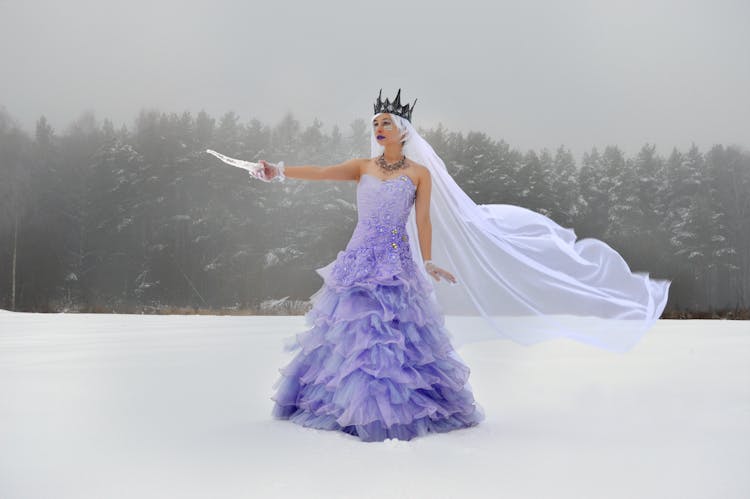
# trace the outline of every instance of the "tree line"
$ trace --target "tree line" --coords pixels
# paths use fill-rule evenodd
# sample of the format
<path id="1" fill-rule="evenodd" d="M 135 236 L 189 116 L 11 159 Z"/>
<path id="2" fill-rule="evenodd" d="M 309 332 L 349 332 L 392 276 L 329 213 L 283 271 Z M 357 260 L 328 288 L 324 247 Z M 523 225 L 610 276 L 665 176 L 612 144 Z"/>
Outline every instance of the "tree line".
<path id="1" fill-rule="evenodd" d="M 132 127 L 116 129 L 107 118 L 100 124 L 92 113 L 85 113 L 59 134 L 42 115 L 32 136 L 22 130 L 4 108 L 0 108 L 0 308 L 23 311 L 103 311 L 132 312 L 192 309 L 262 313 L 273 302 L 286 312 L 296 312 L 322 283 L 314 269 L 330 263 L 347 243 L 357 219 L 354 182 L 288 180 L 282 183 L 262 183 L 204 153 L 207 148 L 252 161 L 264 159 L 292 164 L 335 164 L 352 157 L 369 157 L 371 125 L 361 118 L 342 130 L 336 125 L 327 133 L 318 119 L 304 126 L 290 113 L 274 126 L 253 119 L 244 123 L 231 111 L 216 119 L 202 111 L 196 115 L 141 110 Z M 656 153 L 656 145 L 646 143 L 634 157 L 627 157 L 616 145 L 584 153 L 580 166 L 565 147 L 522 152 L 481 132 L 453 132 L 440 125 L 420 132 L 442 158 L 454 179 L 477 204 L 516 204 L 540 212 L 576 232 L 579 238 L 592 237 L 605 241 L 622 255 L 632 270 L 672 280 L 667 311 L 747 311 L 750 288 L 750 153 L 737 146 L 715 145 L 704 153 L 694 145 L 686 152 L 675 149 L 665 159 Z"/>

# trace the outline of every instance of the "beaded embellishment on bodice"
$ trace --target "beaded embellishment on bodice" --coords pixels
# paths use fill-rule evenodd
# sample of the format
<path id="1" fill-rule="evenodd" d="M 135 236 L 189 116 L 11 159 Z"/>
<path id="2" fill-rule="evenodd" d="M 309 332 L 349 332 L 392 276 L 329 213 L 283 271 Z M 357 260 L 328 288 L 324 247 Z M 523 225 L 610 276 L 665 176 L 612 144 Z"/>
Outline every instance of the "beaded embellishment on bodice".
<path id="1" fill-rule="evenodd" d="M 415 186 L 408 176 L 404 175 L 391 179 L 382 180 L 370 174 L 363 174 L 357 187 L 357 198 L 358 222 L 347 248 L 364 245 L 373 245 L 386 244 L 397 250 L 402 244 L 408 247 L 408 238 L 405 228 L 409 213 L 415 199 Z"/>
<path id="2" fill-rule="evenodd" d="M 406 227 L 409 214 L 416 197 L 416 187 L 412 180 L 406 175 L 384 180 L 369 174 L 362 174 L 357 189 L 358 221 L 351 238 L 344 251 L 340 252 L 332 270 L 333 284 L 346 286 L 365 280 L 383 281 L 396 279 L 395 274 L 413 271 L 413 264 Z"/>

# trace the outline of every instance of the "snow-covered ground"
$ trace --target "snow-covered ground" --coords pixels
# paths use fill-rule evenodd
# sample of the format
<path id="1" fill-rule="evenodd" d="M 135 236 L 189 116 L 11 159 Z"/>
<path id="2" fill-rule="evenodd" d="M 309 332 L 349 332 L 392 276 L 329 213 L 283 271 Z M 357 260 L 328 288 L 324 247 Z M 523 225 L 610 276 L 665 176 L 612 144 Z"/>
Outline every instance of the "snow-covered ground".
<path id="1" fill-rule="evenodd" d="M 292 355 L 281 350 L 283 339 L 306 328 L 302 317 L 170 316 L 27 314 L 0 311 L 0 499 L 43 498 L 356 498 L 742 498 L 750 498 L 750 321 L 660 320 L 632 352 L 618 355 L 562 339 L 527 347 L 502 340 L 464 345 L 457 351 L 472 370 L 470 383 L 488 418 L 477 427 L 405 441 L 364 443 L 345 433 L 310 429 L 270 418 L 272 384 Z"/>

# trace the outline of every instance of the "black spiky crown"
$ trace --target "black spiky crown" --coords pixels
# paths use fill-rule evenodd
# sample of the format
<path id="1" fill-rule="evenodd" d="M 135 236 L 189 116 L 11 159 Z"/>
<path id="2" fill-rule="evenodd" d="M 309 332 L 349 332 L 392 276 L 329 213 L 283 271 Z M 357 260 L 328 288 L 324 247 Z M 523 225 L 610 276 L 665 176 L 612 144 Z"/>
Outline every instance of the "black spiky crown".
<path id="1" fill-rule="evenodd" d="M 401 90 L 400 88 L 393 102 L 389 102 L 389 98 L 382 102 L 382 88 L 374 105 L 374 114 L 384 113 L 395 114 L 402 117 L 411 122 L 411 118 L 412 112 L 417 100 L 415 99 L 414 103 L 401 106 L 400 97 Z"/>

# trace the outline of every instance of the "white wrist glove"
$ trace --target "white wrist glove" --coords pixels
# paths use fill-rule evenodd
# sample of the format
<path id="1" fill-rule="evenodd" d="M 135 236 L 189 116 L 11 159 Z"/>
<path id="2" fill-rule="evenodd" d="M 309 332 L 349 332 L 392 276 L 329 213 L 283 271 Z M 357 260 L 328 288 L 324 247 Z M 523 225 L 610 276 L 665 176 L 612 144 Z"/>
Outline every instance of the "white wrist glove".
<path id="1" fill-rule="evenodd" d="M 280 161 L 276 164 L 269 163 L 264 160 L 259 160 L 259 164 L 263 167 L 255 172 L 250 172 L 251 175 L 263 181 L 268 182 L 276 181 L 281 182 L 285 180 L 286 178 L 284 174 L 284 162 Z"/>

